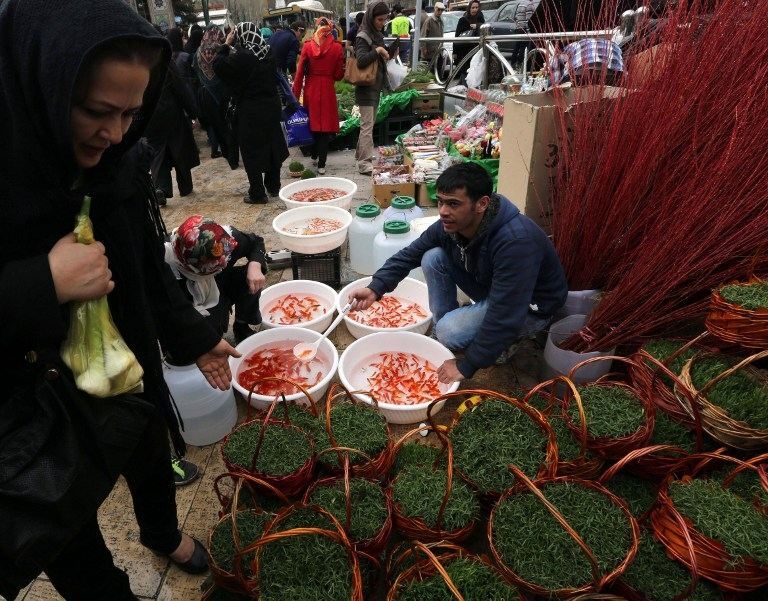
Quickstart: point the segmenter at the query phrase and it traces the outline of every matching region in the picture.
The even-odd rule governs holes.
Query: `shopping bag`
[[[289,147],[301,146],[313,144],[314,140],[309,125],[309,116],[307,110],[303,107],[299,107],[292,115],[286,119],[285,128],[287,143]]]
[[[409,70],[406,66],[393,59],[387,62],[387,74],[390,85],[390,89],[394,90],[398,88],[407,74]]]

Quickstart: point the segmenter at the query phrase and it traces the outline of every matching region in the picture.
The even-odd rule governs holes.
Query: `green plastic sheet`
[[[378,105],[375,123],[379,123],[385,120],[394,108],[404,109],[411,104],[412,100],[420,96],[419,90],[409,89],[403,91],[390,94],[382,97]],[[360,127],[360,121],[359,117],[353,117],[348,119],[341,125],[340,130],[337,135],[339,137],[346,135],[351,132]]]
[[[461,158],[465,162],[476,163],[485,169],[490,175],[493,181],[493,189],[496,190],[498,182],[498,176],[500,160],[492,158],[481,159],[465,157],[461,155],[455,147],[453,143],[451,143],[448,148],[448,153],[453,156]]]

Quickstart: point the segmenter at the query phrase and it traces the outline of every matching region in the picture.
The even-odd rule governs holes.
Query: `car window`
[[[455,32],[457,28],[458,22],[463,13],[456,11],[457,12],[452,11],[443,13],[442,17],[443,25],[443,33],[450,33]]]
[[[518,7],[519,2],[511,2],[506,4],[501,7],[495,20],[501,22],[507,22],[516,21],[515,17],[516,11]]]

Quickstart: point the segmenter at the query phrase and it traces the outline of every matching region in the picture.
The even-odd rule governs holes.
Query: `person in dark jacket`
[[[288,156],[288,150],[281,126],[282,110],[281,97],[277,84],[277,72],[270,48],[263,39],[256,24],[249,22],[242,22],[231,32],[213,64],[214,71],[232,92],[237,104],[237,114],[235,128],[237,139],[250,186],[244,202],[251,204],[267,204],[267,194],[277,197],[280,187],[280,171],[282,164]]]
[[[0,367],[4,390],[0,403],[0,453],[3,469],[0,502],[0,595],[12,599],[43,570],[65,600],[100,599],[135,600],[125,571],[117,568],[100,532],[96,512],[121,473],[126,476],[139,526],[141,543],[188,571],[204,571],[207,562],[202,544],[179,532],[168,436],[180,453],[185,447],[162,371],[159,342],[189,363],[196,363],[211,384],[226,390],[230,384],[229,357],[239,354],[210,327],[182,294],[163,258],[162,219],[152,199],[153,188],[146,172],[135,168],[132,153],[158,100],[170,55],[168,42],[121,0],[81,0],[72,3],[41,0],[5,0],[0,6],[0,148],[0,207],[6,229],[0,257],[0,310],[5,317],[0,333],[4,359]],[[106,296],[115,326],[143,369],[143,392],[96,399],[78,389],[73,374],[59,356],[75,303]],[[85,196],[90,196],[95,244],[78,244],[71,233]]]
[[[464,15],[459,19],[455,33],[455,37],[459,37],[463,34],[467,37],[479,37],[480,27],[484,22],[484,18],[481,9],[481,5],[479,0],[471,0]],[[472,48],[472,44],[454,44],[455,63],[457,66],[469,52]],[[462,84],[466,83],[465,79],[469,66],[469,61],[462,68],[457,77]]]
[[[452,350],[463,350],[463,358],[446,361],[438,370],[440,382],[448,383],[472,377],[477,370],[493,365],[520,338],[546,328],[555,312],[564,304],[567,294],[566,278],[553,246],[546,234],[507,199],[492,192],[492,180],[484,168],[472,163],[464,163],[447,168],[436,182],[440,219],[410,245],[390,258],[374,275],[368,287],[354,290],[349,298],[359,300],[358,308],[364,309],[384,294],[392,291],[411,269],[422,266],[428,287],[429,301],[437,340]],[[456,292],[457,285],[475,302],[471,306],[459,307]]]
[[[357,167],[360,174],[371,174],[373,157],[373,127],[381,93],[389,87],[385,64],[391,57],[385,45],[383,31],[389,12],[389,6],[382,0],[370,3],[354,42],[355,59],[359,69],[364,69],[371,65],[374,61],[378,62],[376,78],[372,85],[356,85],[355,90],[355,100],[360,110],[360,130],[356,152]]]
[[[305,22],[298,20],[291,24],[289,29],[284,29],[276,31],[268,40],[268,42],[278,70],[283,74],[288,73],[292,78],[296,72],[297,66],[297,62],[301,49],[301,41],[305,35],[307,26]]]
[[[217,158],[223,155],[229,157],[229,134],[226,122],[226,110],[229,99],[229,94],[224,85],[213,70],[213,62],[224,41],[224,35],[217,26],[213,25],[206,30],[201,44],[193,60],[193,67],[199,83],[197,98],[201,124],[205,123],[206,130],[211,146],[211,158]]]
[[[193,215],[182,222],[179,227],[174,229],[166,246],[165,258],[183,290],[195,307],[217,331],[222,336],[229,328],[230,313],[234,307],[233,333],[238,343],[254,333],[250,326],[262,323],[259,305],[260,292],[265,287],[267,268],[264,239],[255,234],[242,232],[231,226],[223,226],[201,215]],[[234,265],[242,258],[248,259],[245,265]]]
[[[204,34],[203,28],[197,24],[193,24],[190,28],[189,37],[184,47],[184,51],[191,57],[195,54],[201,45]]]
[[[186,61],[181,51],[175,50],[166,75],[160,100],[145,133],[147,141],[156,153],[152,166],[152,172],[160,203],[164,205],[164,199],[173,197],[173,187],[171,179],[171,168],[175,169],[179,196],[183,197],[193,193],[192,169],[200,164],[198,147],[195,141],[190,120],[197,117],[197,105],[191,87],[180,71],[179,65]],[[181,31],[173,27],[169,32],[168,37],[172,45],[176,43],[171,32],[178,32],[179,42]]]

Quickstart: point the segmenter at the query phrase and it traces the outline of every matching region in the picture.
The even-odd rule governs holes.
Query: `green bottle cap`
[[[410,226],[407,221],[397,220],[386,221],[383,227],[384,234],[407,234],[410,230]]]
[[[401,210],[406,210],[415,207],[416,203],[415,199],[413,197],[405,196],[397,196],[392,199],[391,205],[394,209]]]
[[[359,206],[356,210],[356,216],[363,218],[373,218],[377,216],[381,213],[380,207],[374,204],[364,204]]]

